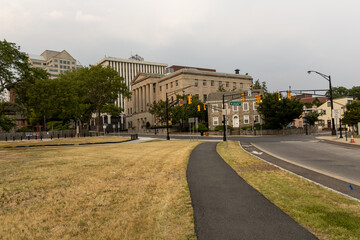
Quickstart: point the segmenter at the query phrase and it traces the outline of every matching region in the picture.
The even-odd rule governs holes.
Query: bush
[[[47,123],[47,128],[51,130],[58,131],[64,130],[68,130],[70,125],[72,124],[68,123],[64,123],[61,121],[52,121]]]
[[[215,131],[223,131],[223,125],[220,125],[215,127]],[[233,130],[233,127],[232,127],[228,125],[226,126],[227,130]]]
[[[34,131],[28,128],[29,127],[24,126],[24,127],[17,129],[16,132],[32,132]]]
[[[198,129],[196,129],[200,132],[204,132],[209,130],[208,129],[205,124],[201,123],[198,124]],[[195,127],[195,125],[193,128],[194,131]]]

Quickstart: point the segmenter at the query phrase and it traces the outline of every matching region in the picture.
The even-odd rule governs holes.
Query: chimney
[[[241,69],[235,69],[235,74],[239,74],[240,70]]]

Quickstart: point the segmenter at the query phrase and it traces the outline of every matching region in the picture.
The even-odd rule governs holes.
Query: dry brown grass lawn
[[[33,140],[27,141],[29,140],[17,141],[9,141],[5,142],[5,141],[0,142],[0,148],[11,147],[22,146],[37,145],[35,146],[47,145],[72,144],[79,145],[77,144],[92,143],[113,142],[119,142],[128,140],[131,138],[125,137],[89,137],[85,138],[73,138],[46,140],[43,141],[39,140]]]
[[[195,239],[191,201],[189,195],[186,179],[186,168],[189,155],[198,142],[190,141],[157,141],[137,144],[97,145],[83,147],[32,149],[0,150],[0,239]]]
[[[229,147],[225,148],[225,143],[220,143],[217,148],[218,152],[229,165],[247,182],[296,221],[308,229],[320,239],[351,239],[356,240],[360,239],[360,203],[333,192],[322,187],[277,168],[258,159],[243,151],[239,146],[238,142],[229,142]]]

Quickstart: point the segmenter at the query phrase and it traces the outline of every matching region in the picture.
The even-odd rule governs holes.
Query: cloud
[[[78,11],[77,10],[75,19],[80,22],[98,22],[100,19],[100,17],[94,15],[88,14],[86,14],[81,11]]]
[[[63,17],[64,15],[63,13],[55,10],[51,11],[51,12],[47,14],[49,18],[55,20]]]

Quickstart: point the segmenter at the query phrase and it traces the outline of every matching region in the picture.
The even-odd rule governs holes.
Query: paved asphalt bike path
[[[248,240],[253,239],[287,239],[296,240],[317,239],[317,238],[287,215],[248,184],[228,165],[224,161],[216,152],[216,143],[212,142],[207,142],[199,145],[191,153],[187,169],[187,178],[194,212],[195,224],[195,232],[199,240],[224,239],[244,239]]]

